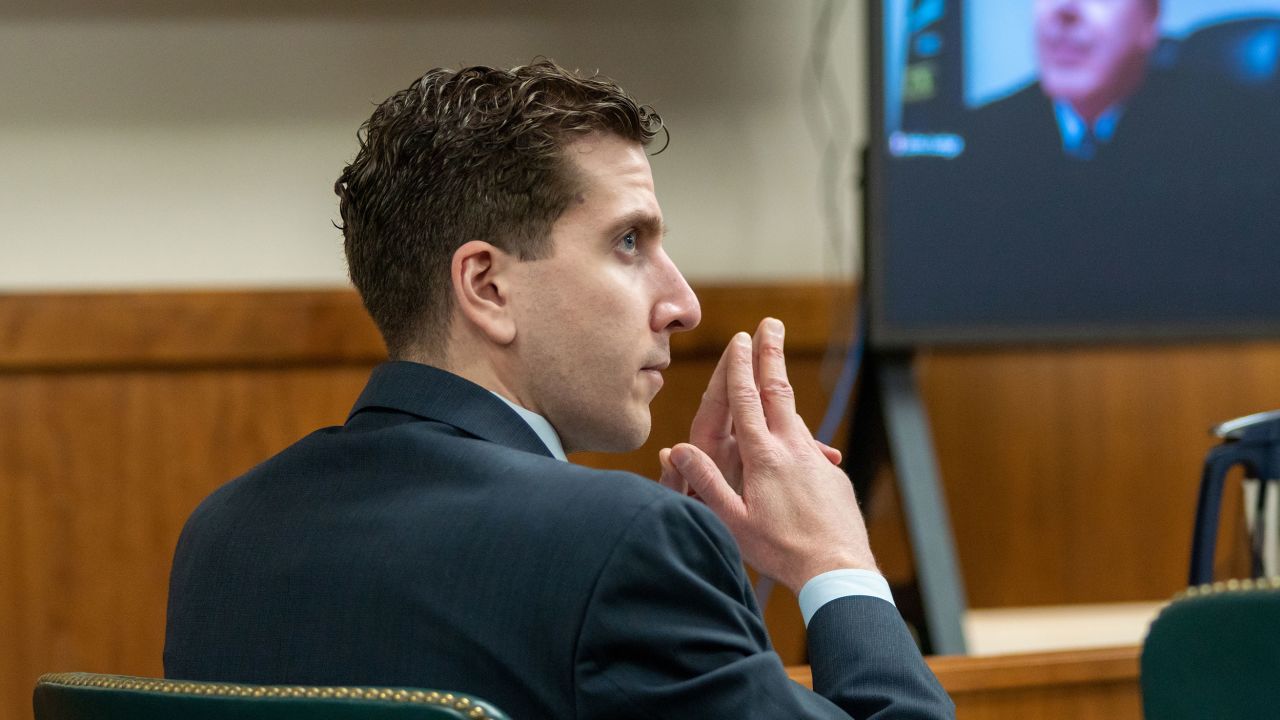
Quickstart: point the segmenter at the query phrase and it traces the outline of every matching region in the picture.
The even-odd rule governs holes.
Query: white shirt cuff
[[[894,604],[889,585],[885,577],[875,571],[862,569],[840,569],[826,572],[812,578],[801,588],[798,597],[799,604],[806,627],[820,608],[830,601],[849,596],[869,596],[878,598]]]

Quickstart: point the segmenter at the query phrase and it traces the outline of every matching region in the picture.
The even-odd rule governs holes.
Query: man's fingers
[[[732,426],[727,386],[728,367],[732,354],[732,342],[722,354],[714,370],[690,428],[690,441],[701,446],[709,447],[730,435]]]
[[[764,318],[758,325],[755,332],[752,336],[752,362],[753,374],[757,388],[761,387],[761,355],[763,342],[765,337],[764,328],[768,318]]]
[[[842,455],[841,451],[822,442],[815,440],[823,454],[833,465],[839,466],[842,460]]]
[[[710,457],[694,445],[683,443],[672,448],[670,459],[675,469],[683,478],[696,495],[728,526],[732,529],[745,514],[745,507],[741,498],[735,493]]]
[[[752,340],[746,333],[738,332],[730,342],[727,385],[731,415],[740,450],[745,452],[748,445],[760,446],[768,440],[768,427],[765,421],[759,390],[756,385],[751,361],[752,355]]]
[[[671,449],[664,448],[659,451],[659,459],[662,471],[659,481],[661,485],[681,494],[687,494],[688,490],[688,486],[683,477],[674,466],[670,459]]]
[[[786,372],[784,350],[784,326],[778,319],[766,318],[761,322],[756,334],[758,350],[758,366],[755,371],[765,417],[770,428],[776,431],[791,427],[797,421],[794,393]]]

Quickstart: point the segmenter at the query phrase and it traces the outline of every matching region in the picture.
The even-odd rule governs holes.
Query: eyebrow
[[[637,210],[620,217],[615,224],[618,230],[633,227],[665,237],[670,233],[670,226],[647,211]]]

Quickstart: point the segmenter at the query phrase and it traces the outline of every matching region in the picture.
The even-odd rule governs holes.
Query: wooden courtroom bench
[[[1084,718],[1106,718],[1110,720],[1140,720],[1142,716],[1139,683],[1139,646],[993,656],[930,656],[927,661],[955,702],[959,720],[1078,720]],[[787,670],[793,680],[811,687],[812,675],[809,666],[793,666]]]

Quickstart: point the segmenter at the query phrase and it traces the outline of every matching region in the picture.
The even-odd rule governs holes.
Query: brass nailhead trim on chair
[[[1232,579],[1189,587],[1174,596],[1173,601],[1200,596],[1239,591],[1272,590],[1280,590],[1280,577],[1269,577],[1271,578],[1245,579]]]
[[[431,691],[379,688],[305,686],[270,686],[171,680],[73,672],[45,674],[38,679],[37,684],[168,693],[184,695],[227,697],[280,698],[327,698],[369,700],[435,705],[467,712],[467,716],[476,720],[485,720],[490,717],[482,706],[474,705],[471,698],[450,693]]]

